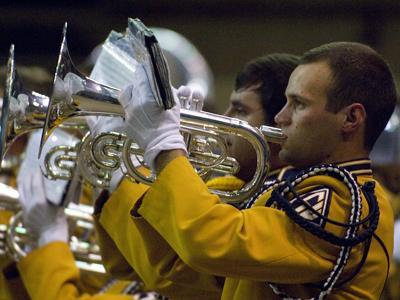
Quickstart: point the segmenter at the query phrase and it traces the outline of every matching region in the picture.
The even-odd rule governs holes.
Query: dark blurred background
[[[61,39],[61,33],[64,22],[68,22],[68,43],[71,55],[75,63],[79,65],[86,59],[94,47],[103,41],[111,30],[121,31],[125,29],[128,17],[138,17],[148,26],[164,27],[177,31],[193,42],[207,60],[214,74],[216,111],[223,112],[232,87],[234,76],[245,62],[262,54],[276,52],[287,52],[299,54],[310,48],[330,41],[345,40],[362,42],[374,47],[387,59],[396,75],[400,74],[400,0],[272,0],[268,1],[254,0],[241,1],[237,0],[171,0],[167,1],[155,0],[140,1],[128,0],[92,0],[70,1],[63,0],[43,1],[22,1],[11,0],[0,2],[0,64],[5,65],[10,44],[15,44],[15,57],[18,65],[38,65],[44,67],[53,73],[55,67]]]

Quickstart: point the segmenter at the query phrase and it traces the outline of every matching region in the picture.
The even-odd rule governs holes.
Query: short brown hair
[[[299,57],[291,54],[283,53],[272,53],[254,59],[245,64],[242,70],[237,74],[235,82],[235,92],[242,88],[246,89],[252,86],[259,86],[254,90],[260,95],[264,112],[266,119],[267,125],[273,125],[275,115],[282,109],[286,102],[285,92],[289,78],[292,72],[297,66],[299,62]]]
[[[329,111],[336,112],[349,104],[357,102],[363,105],[367,113],[366,128],[364,143],[366,149],[371,150],[377,139],[385,127],[394,110],[397,98],[395,83],[392,73],[388,65],[382,57],[373,49],[369,46],[353,42],[333,42],[310,50],[303,54],[300,64],[306,64],[321,61],[327,62],[331,69],[332,73],[332,84],[328,94],[328,101],[326,109]]]

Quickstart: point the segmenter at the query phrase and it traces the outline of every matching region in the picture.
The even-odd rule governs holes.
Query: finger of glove
[[[29,193],[30,181],[31,174],[25,173],[25,175],[23,176],[18,176],[17,181],[17,189],[18,187],[19,196],[18,200],[23,210],[26,211],[28,208],[29,199],[28,197]]]
[[[65,192],[67,185],[68,182],[65,180],[55,179],[57,180],[52,180],[45,178],[43,178],[45,194],[45,198],[50,202],[55,205],[59,206],[62,204],[63,196]]]
[[[204,97],[203,93],[199,90],[193,89],[187,86],[182,86],[178,89],[176,94],[178,98],[182,108],[194,111],[201,111],[203,107],[204,101]]]
[[[204,97],[203,93],[199,90],[193,90],[191,97],[192,98],[190,110],[195,111],[201,111],[203,107],[204,103]]]
[[[94,129],[99,118],[99,116],[86,116],[85,119],[90,131],[93,132],[93,128]]]
[[[28,168],[24,168],[23,172],[19,172],[17,179],[17,183],[19,194],[19,201],[22,207],[25,212],[29,212],[35,204],[37,202],[36,198],[41,196],[42,191],[39,186],[37,191],[35,189],[33,181],[38,171],[40,172],[40,169],[38,165]]]
[[[52,223],[48,223],[46,227],[45,225],[41,230],[38,242],[38,246],[40,247],[54,241],[59,241],[68,242],[69,237],[68,236],[68,225],[66,217],[63,212],[59,210],[55,215],[55,218]]]
[[[21,205],[23,209],[23,217],[25,222],[29,223],[32,228],[34,232],[38,233],[38,228],[37,220],[41,221],[42,219],[43,208],[47,205],[46,201],[43,181],[41,175],[40,170],[38,167],[36,170],[32,170],[32,172],[29,177],[27,177],[20,188],[21,190],[20,196],[21,198]]]
[[[132,96],[132,88],[134,87],[133,84],[130,84],[128,85],[122,89],[119,95],[119,101],[124,109],[128,106],[131,100]]]
[[[140,79],[133,84],[121,94],[120,101],[124,104],[126,133],[130,137],[143,148],[147,146],[147,141],[151,136],[154,131],[159,125],[161,116],[163,109],[157,105],[147,81]]]
[[[45,184],[43,176],[40,171],[41,170],[36,170],[33,174],[31,182],[29,191],[32,195],[31,200],[31,210],[26,213],[39,222],[45,224],[52,221],[55,217],[59,210],[63,209],[48,203],[45,187]]]
[[[125,110],[133,103],[138,104],[142,99],[140,91],[144,94],[148,94],[154,98],[149,82],[148,77],[142,65],[138,65],[133,75],[132,82],[120,91],[119,100]]]
[[[187,86],[180,86],[178,89],[176,94],[182,108],[187,109],[189,109],[191,105],[191,99],[192,89]]]
[[[75,94],[85,89],[84,86],[84,82],[82,78],[78,75],[70,72],[64,77],[64,89],[67,91],[68,95]]]
[[[90,126],[88,121],[88,123],[92,136],[93,136],[97,135],[101,133],[113,131],[118,132],[123,132],[124,127],[124,123],[122,118],[118,117],[107,117],[103,116],[101,117],[97,117],[97,119],[95,120],[90,121]]]
[[[47,203],[46,198],[46,194],[44,181],[42,171],[38,168],[36,169],[35,169],[32,175],[31,180],[30,190],[32,194],[33,203],[42,204]]]
[[[25,156],[20,169],[19,173],[30,170],[32,168],[34,168],[39,165],[38,154],[40,142],[41,138],[42,130],[34,130],[29,137],[25,152]]]

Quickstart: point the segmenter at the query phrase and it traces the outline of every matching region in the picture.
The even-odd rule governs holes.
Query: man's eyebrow
[[[244,106],[242,102],[241,103],[240,99],[232,99],[231,101],[231,105],[234,106]]]
[[[290,98],[303,101],[307,102],[311,101],[308,98],[295,93],[288,93],[287,92],[286,97],[290,97]]]

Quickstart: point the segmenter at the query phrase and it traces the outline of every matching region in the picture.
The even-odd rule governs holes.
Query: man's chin
[[[279,159],[283,162],[289,164],[290,162],[290,156],[287,150],[282,148],[279,152]]]
[[[297,157],[290,152],[285,149],[282,149],[279,153],[279,157],[280,161],[286,164],[297,168],[298,166],[299,168],[302,163],[298,161],[298,157]]]

